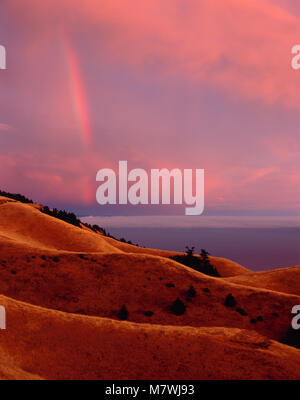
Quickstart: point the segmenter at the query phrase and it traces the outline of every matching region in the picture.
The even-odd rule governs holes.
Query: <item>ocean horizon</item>
[[[96,224],[102,227],[110,234],[118,239],[123,238],[141,246],[166,250],[185,251],[185,246],[195,246],[196,253],[200,252],[202,248],[206,249],[212,256],[228,258],[254,271],[258,271],[293,266],[300,263],[300,217],[282,216],[252,217],[206,216],[195,218],[180,216],[116,216],[108,217],[90,216],[81,218],[82,221],[92,224]]]

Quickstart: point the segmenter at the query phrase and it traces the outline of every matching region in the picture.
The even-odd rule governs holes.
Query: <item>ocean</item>
[[[213,256],[228,258],[254,271],[266,270],[300,264],[300,229],[298,217],[202,217],[201,226],[180,217],[148,217],[86,217],[81,219],[86,222],[97,224],[105,229],[116,238],[124,238],[142,246],[166,250],[185,251],[185,246],[195,246],[195,252],[199,253],[203,247]]]

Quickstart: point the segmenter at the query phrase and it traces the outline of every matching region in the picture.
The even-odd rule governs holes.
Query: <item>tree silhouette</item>
[[[186,252],[184,255],[180,255],[170,256],[169,258],[198,271],[207,275],[216,277],[220,277],[220,276],[216,268],[210,263],[209,254],[206,250],[202,249],[200,256],[194,256],[194,247],[190,247],[186,246]]]
[[[51,210],[48,206],[45,206],[41,208],[41,212],[53,217],[64,221],[75,226],[80,227],[81,227],[81,222],[76,216],[74,213],[70,213],[64,210],[59,210],[55,208]]]
[[[33,203],[33,201],[20,194],[14,194],[3,191],[0,190],[0,196],[6,197],[23,203]]]
[[[186,308],[185,304],[181,301],[179,297],[172,303],[171,308],[172,313],[178,316],[185,314]]]
[[[187,292],[187,296],[191,298],[194,298],[196,296],[196,292],[193,286],[192,287],[192,284]]]
[[[228,294],[225,300],[224,305],[227,307],[235,307],[237,303],[235,299],[232,294]]]
[[[125,305],[123,305],[120,310],[118,314],[120,320],[126,320],[128,319],[129,313]]]
[[[209,263],[209,258],[208,256],[210,255],[209,252],[208,253],[205,249],[201,249],[200,257],[203,263]]]
[[[189,247],[189,246],[184,247],[186,248],[186,256],[190,258],[194,257],[193,256],[195,247],[194,246],[190,248]]]

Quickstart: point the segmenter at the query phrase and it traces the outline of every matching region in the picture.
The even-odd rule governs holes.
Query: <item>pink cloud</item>
[[[279,103],[289,107],[298,108],[300,101],[300,91],[295,89],[298,80],[290,66],[291,49],[300,36],[300,18],[266,0],[227,0],[226,2],[218,0],[190,0],[185,3],[183,9],[181,2],[170,0],[161,1],[157,0],[145,1],[133,0],[129,3],[121,0],[116,0],[112,2],[101,0],[72,1],[72,10],[68,0],[46,0],[39,2],[32,0],[21,1],[11,0],[5,2],[7,15],[17,19],[17,13],[23,17],[21,23],[26,24],[26,29],[40,29],[43,22],[42,36],[57,34],[62,26],[71,33],[80,24],[85,34],[93,26],[93,37],[89,40],[98,48],[99,56],[105,50],[111,57],[118,58],[137,68],[154,65],[160,73],[172,77],[180,75],[194,84],[204,83],[220,88],[234,96],[258,99],[268,104]]]
[[[230,135],[232,121],[220,119],[217,135],[199,124],[195,126],[195,145],[189,142],[185,132],[175,134],[177,109],[173,108],[171,96],[181,96],[180,90],[163,91],[156,97],[164,98],[162,103],[149,102],[146,91],[141,102],[135,86],[125,89],[104,80],[97,70],[103,63],[119,68],[128,68],[138,77],[153,75],[166,85],[175,82],[189,87],[191,91],[201,92],[206,86],[233,98],[234,107],[241,100],[251,113],[251,100],[263,107],[274,104],[280,109],[298,109],[300,104],[299,75],[290,69],[291,47],[300,39],[300,18],[266,0],[186,0],[142,1],[106,0],[3,0],[3,17],[17,30],[15,44],[21,43],[18,55],[22,61],[22,70],[13,65],[8,71],[8,85],[23,97],[20,102],[32,120],[37,132],[31,139],[33,144],[22,152],[14,148],[8,156],[0,158],[7,169],[0,171],[1,184],[27,193],[31,192],[42,201],[51,200],[90,204],[94,201],[95,189],[94,175],[99,168],[117,168],[117,159],[129,159],[131,168],[206,168],[206,198],[208,206],[223,206],[229,208],[287,205],[290,197],[296,197],[299,176],[292,171],[296,164],[297,139],[287,132],[267,135],[264,126],[256,134],[240,132],[240,137]],[[81,66],[90,104],[97,103],[96,120],[101,143],[88,150],[81,145],[80,128],[76,122],[61,31],[71,38]],[[21,125],[21,134],[15,139],[17,144],[32,134],[30,125],[26,132]],[[188,127],[190,113],[182,114],[182,127]],[[186,98],[190,109],[205,106]],[[293,162],[281,174],[280,163],[286,165]],[[0,124],[0,130],[10,130],[8,125]],[[102,123],[109,132],[102,132]]]
[[[6,124],[0,123],[0,131],[11,131],[13,129],[10,125]]]
[[[261,179],[271,174],[277,173],[281,170],[277,167],[269,167],[265,168],[261,168],[254,170],[256,171],[251,172],[250,176],[247,179],[247,183],[260,179]]]

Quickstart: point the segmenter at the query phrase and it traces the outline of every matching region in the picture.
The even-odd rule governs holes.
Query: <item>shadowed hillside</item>
[[[209,257],[209,261],[222,277],[208,276],[179,262],[183,256],[178,253],[142,248],[118,241],[86,226],[76,226],[39,210],[40,206],[0,196],[0,303],[7,308],[7,330],[0,332],[0,377],[12,379],[60,378],[69,379],[140,379],[170,378],[177,379],[300,379],[300,350],[278,343],[285,337],[291,322],[291,308],[300,302],[300,292],[297,277],[299,267],[271,271],[256,274],[229,260]]]

